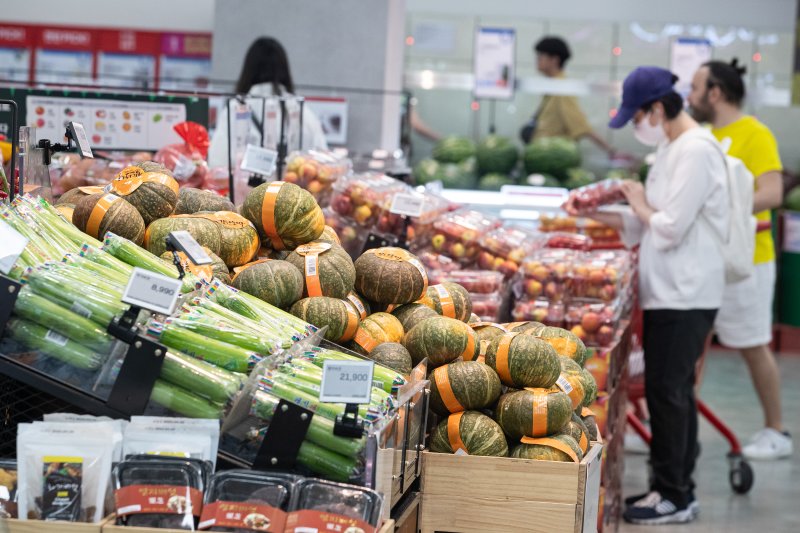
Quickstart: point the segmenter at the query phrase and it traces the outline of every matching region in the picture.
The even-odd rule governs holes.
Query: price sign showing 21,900
[[[327,403],[367,404],[370,402],[374,367],[374,361],[343,361],[325,360],[323,368],[323,375],[320,393],[320,401]]]

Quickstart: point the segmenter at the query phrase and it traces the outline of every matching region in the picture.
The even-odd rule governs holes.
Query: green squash
[[[588,434],[590,441],[598,441],[599,434],[599,430],[594,413],[589,409],[584,407],[581,409],[581,413],[580,417],[582,421],[587,429]]]
[[[296,185],[283,182],[273,182],[260,185],[252,190],[247,196],[241,209],[242,215],[253,223],[262,241],[277,250],[292,249],[315,240],[323,233],[325,222],[323,212],[312,195]]]
[[[237,268],[237,272],[232,281],[232,286],[256,297],[276,307],[283,309],[288,309],[302,297],[302,276],[296,268],[286,261],[274,260],[257,262]]]
[[[369,316],[360,323],[350,347],[356,352],[364,355],[369,354],[381,344],[389,342],[394,343],[399,342],[403,337],[404,331],[399,321],[389,313],[379,312]]]
[[[427,287],[427,273],[418,258],[404,249],[388,247],[368,250],[355,261],[356,278],[355,283],[356,291],[372,302],[387,304],[403,304],[417,301],[424,295]]]
[[[393,310],[392,313],[401,323],[405,331],[409,331],[420,322],[425,319],[439,316],[436,311],[426,305],[419,303],[412,303],[402,305]]]
[[[291,314],[319,328],[326,327],[325,339],[341,344],[352,340],[356,333],[360,320],[359,316],[355,308],[349,301],[326,297],[311,297],[297,301],[290,309]]]
[[[174,214],[193,214],[198,212],[235,211],[235,205],[227,198],[219,195],[212,191],[186,187],[180,189],[177,203]]]
[[[178,199],[179,185],[170,172],[162,167],[149,171],[137,166],[129,166],[120,171],[110,184],[111,192],[121,196],[138,210],[147,226],[155,220],[169,216],[174,212]]]
[[[327,296],[332,298],[343,299],[352,291],[355,281],[355,269],[352,260],[347,252],[339,245],[317,241],[314,241],[299,247],[290,253],[286,260],[297,268],[304,276],[303,295],[312,297],[321,296]],[[316,271],[316,277],[310,274]],[[310,265],[308,264],[309,260],[314,262]]]
[[[511,454],[511,457],[525,459],[565,462],[575,462],[572,457],[563,451],[547,443],[527,444],[523,443],[515,447]],[[563,434],[555,435],[548,437],[562,446],[568,447],[576,456],[579,462],[584,458],[579,445],[571,436]]]
[[[460,448],[469,455],[484,456],[507,457],[509,452],[507,442],[502,430],[498,424],[489,417],[476,411],[465,411],[451,415],[436,426],[432,433],[431,438],[430,450],[435,453],[454,453]],[[456,443],[456,450],[452,445]]]
[[[507,324],[504,325],[509,331],[517,333],[524,333],[528,335],[532,335],[536,331],[545,327],[545,325],[539,322],[531,321],[527,321],[523,322],[519,322]]]
[[[495,419],[511,439],[518,440],[523,437],[542,437],[559,432],[570,419],[573,411],[570,399],[566,394],[556,387],[548,389],[535,388],[507,393],[500,398],[495,411]]]
[[[463,357],[467,361],[475,360],[478,356],[480,347],[476,340],[474,332],[470,326],[460,321],[444,317],[433,317],[421,321],[406,334],[402,342],[409,352],[415,365],[427,358],[429,362],[429,367],[434,368],[453,361],[459,357]]]
[[[596,381],[593,375],[587,369],[582,369],[583,387],[584,387],[585,395],[582,404],[583,406],[588,407],[592,405],[596,401],[598,393],[598,389]]]
[[[469,293],[459,284],[450,282],[446,282],[438,285],[429,286],[424,297],[417,302],[432,308],[439,315],[467,322],[472,314],[472,303]]]
[[[394,370],[406,376],[410,374],[413,368],[411,357],[408,351],[402,344],[394,342],[386,342],[377,346],[369,353],[368,357],[378,363]]]
[[[571,332],[558,327],[544,327],[536,330],[533,334],[537,337],[546,341],[554,347],[558,355],[570,358],[582,366],[587,358],[589,353],[581,339]]]
[[[549,388],[555,384],[560,374],[559,357],[552,346],[545,342],[533,337],[517,334],[511,334],[494,338],[486,349],[485,362],[498,373],[502,382],[509,387],[520,388],[534,387],[543,388]]]
[[[112,194],[99,193],[83,197],[76,202],[72,220],[74,225],[83,232],[101,241],[108,231],[141,245],[145,236],[145,225],[141,215],[134,207],[123,198]]]
[[[573,413],[571,418],[564,428],[562,432],[572,437],[578,444],[584,456],[588,451],[590,446],[590,440],[588,430],[586,426],[579,416]]]
[[[437,414],[444,416],[451,413],[467,410],[479,410],[492,406],[501,394],[501,383],[496,373],[485,364],[475,361],[465,361],[452,363],[436,368],[430,375],[431,386],[430,409]]]

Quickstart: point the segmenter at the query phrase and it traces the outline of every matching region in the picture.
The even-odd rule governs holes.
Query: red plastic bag
[[[174,126],[174,130],[179,134],[185,143],[168,145],[156,153],[154,160],[168,168],[181,186],[203,188],[209,171],[206,160],[209,144],[208,132],[202,125],[192,122],[182,122]]]

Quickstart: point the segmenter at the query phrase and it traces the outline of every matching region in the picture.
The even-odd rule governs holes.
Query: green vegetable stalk
[[[348,458],[314,444],[307,440],[304,441],[299,450],[297,459],[299,464],[304,466],[310,470],[330,480],[341,482],[348,482],[358,477],[360,469],[360,463],[356,460],[352,458]]]
[[[246,332],[266,338],[277,346],[276,347],[285,349],[291,347],[294,341],[291,333],[281,329],[276,325],[271,323],[260,323],[240,315],[222,306],[207,298],[194,298],[187,307],[187,309],[206,317],[222,321],[227,324],[240,330]]]
[[[208,338],[174,324],[163,324],[151,323],[150,333],[159,336],[161,343],[169,347],[233,372],[247,373],[262,358],[258,354],[224,342]]]
[[[334,421],[337,416],[344,414],[345,408],[345,404],[337,404],[320,402],[317,395],[307,393],[280,379],[276,380],[267,377],[263,377],[260,385],[265,393],[301,406],[312,411],[316,414]],[[368,408],[363,405],[359,407],[359,417],[366,419],[368,414]],[[254,406],[259,417],[264,418],[259,411],[259,403]],[[256,399],[260,398],[260,394],[256,393]]]
[[[406,379],[400,374],[393,370],[375,363],[373,377],[373,386],[381,388],[388,393],[395,393],[400,387],[406,383]],[[299,355],[309,360],[319,367],[323,366],[325,360],[363,360],[362,358],[336,351],[322,348],[314,348]]]
[[[133,271],[133,267],[115,257],[99,248],[88,244],[84,244],[81,249],[80,255],[102,266],[115,270],[124,274],[126,279],[129,279]]]
[[[161,372],[160,379],[183,388],[206,398],[213,402],[223,404],[230,400],[241,388],[242,382],[237,375],[201,360],[171,350],[166,353]]]
[[[78,268],[90,271],[95,275],[103,279],[111,280],[115,284],[123,287],[127,285],[130,276],[124,273],[105,266],[80,255],[72,254],[66,254],[62,261],[67,264]]]
[[[75,226],[66,220],[57,209],[42,198],[39,198],[37,204],[34,208],[41,216],[44,223],[48,226],[58,231],[80,248],[83,244],[88,244],[92,246],[99,247],[102,243],[96,239],[82,232]]]
[[[198,396],[197,396],[186,390],[168,383],[160,379],[155,382],[151,395],[150,401],[181,415],[192,418],[220,419],[223,414],[223,407]]]
[[[46,356],[52,357],[78,369],[87,370],[97,370],[102,366],[105,357],[91,349],[65,337],[58,333],[48,329],[28,320],[13,318],[7,323],[6,330],[10,337],[29,349],[37,350]]]
[[[268,355],[276,350],[275,344],[264,338],[254,334],[242,331],[231,324],[224,321],[216,321],[208,317],[197,314],[185,314],[179,317],[167,319],[167,323],[176,325],[208,338],[218,340],[259,354]]]
[[[260,323],[278,323],[281,327],[286,328],[295,334],[296,340],[300,340],[315,329],[311,326],[292,315],[270,305],[265,302],[246,293],[237,290],[222,283],[217,280],[206,292],[206,297],[227,308],[243,316]]]

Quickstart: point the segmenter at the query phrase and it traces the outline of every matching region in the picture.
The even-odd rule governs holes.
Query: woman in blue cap
[[[725,281],[725,265],[717,243],[722,235],[727,240],[730,214],[726,164],[717,141],[684,110],[683,98],[672,88],[677,78],[670,72],[656,67],[639,67],[624,81],[621,107],[609,125],[619,129],[631,123],[637,140],[656,149],[656,159],[644,185],[629,180],[622,185],[630,208],[620,213],[598,212],[589,216],[620,230],[625,244],[630,247],[640,245],[639,261],[640,301],[644,314],[645,387],[652,431],[650,462],[653,474],[649,493],[627,499],[624,517],[627,521],[642,524],[687,523],[695,518],[699,508],[694,496],[693,472],[699,451],[697,440],[697,416],[694,392],[695,369],[721,303]],[[576,213],[569,202],[565,209]]]

